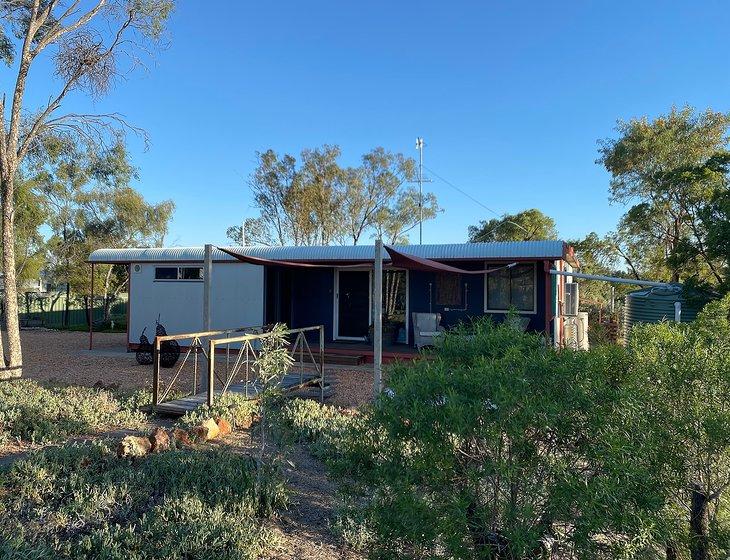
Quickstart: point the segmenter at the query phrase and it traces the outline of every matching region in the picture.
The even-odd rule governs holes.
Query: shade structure
[[[489,269],[475,270],[462,269],[432,260],[406,254],[398,251],[386,245],[386,249],[390,257],[391,262],[391,266],[411,270],[439,272],[448,272],[462,274],[477,274],[475,275],[487,274],[515,266],[518,263],[514,263]]]
[[[350,263],[346,265],[331,263],[318,263],[291,261],[262,258],[245,255],[219,246],[218,249],[245,263],[263,266],[277,266],[297,268],[331,268],[334,266],[341,268],[372,266],[373,261],[365,261],[354,263]]]
[[[514,266],[518,263],[514,263],[489,269],[473,270],[463,269],[433,260],[406,254],[396,250],[392,247],[384,246],[390,258],[390,262],[383,265],[387,268],[398,268],[412,270],[440,272],[448,272],[460,274],[473,274],[478,275],[491,273]],[[226,248],[217,247],[222,251],[245,263],[263,266],[277,266],[295,268],[331,268],[335,266],[339,268],[355,268],[370,267],[374,265],[374,260],[366,260],[344,264],[340,262],[322,262],[316,263],[270,259],[246,255]]]

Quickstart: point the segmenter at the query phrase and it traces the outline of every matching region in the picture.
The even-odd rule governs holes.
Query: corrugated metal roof
[[[463,243],[459,244],[402,245],[393,246],[396,250],[407,254],[429,259],[478,259],[563,258],[565,245],[563,241],[526,241],[520,242]],[[360,246],[345,246],[229,247],[234,251],[255,257],[277,260],[304,261],[365,261],[374,259],[374,245],[362,245]],[[89,262],[100,263],[163,262],[204,261],[204,247],[173,247],[164,248],[99,249],[90,254]],[[234,257],[214,248],[212,257],[217,261],[235,261]]]

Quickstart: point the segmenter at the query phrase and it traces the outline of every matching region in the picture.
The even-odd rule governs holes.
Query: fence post
[[[209,345],[208,358],[208,369],[207,373],[208,377],[207,382],[207,405],[212,408],[214,396],[214,375],[215,353],[215,343],[213,339],[210,339],[208,345]]]
[[[153,351],[154,362],[153,369],[153,406],[159,405],[159,379],[160,357],[159,359],[160,351],[159,353],[160,345],[159,340],[156,335],[155,339]]]
[[[325,343],[324,339],[325,333],[324,326],[320,324],[319,331],[319,337],[320,353],[319,357],[320,367],[320,383],[321,393],[320,398],[322,404],[324,401],[325,379]]]

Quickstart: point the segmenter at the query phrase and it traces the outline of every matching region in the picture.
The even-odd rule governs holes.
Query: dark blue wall
[[[298,328],[319,325],[324,325],[326,341],[331,341],[333,332],[334,268],[316,268],[314,269],[297,269],[293,275],[292,288],[292,307],[291,324],[292,328]]]
[[[326,342],[333,340],[334,268],[317,268],[315,269],[296,269],[292,275],[291,328],[297,328],[323,324],[325,328]],[[484,275],[461,275],[460,285],[468,284],[468,296],[465,309],[446,311],[444,307],[436,305],[436,274],[431,272],[409,271],[409,313],[418,312],[434,312],[441,313],[443,326],[448,327],[470,318],[484,315]],[[545,277],[542,261],[536,261],[537,275],[537,314],[524,316],[530,319],[528,330],[544,331],[546,310]],[[483,262],[466,262],[449,263],[458,268],[476,270],[485,268]],[[504,320],[504,314],[490,313],[496,322]],[[413,342],[412,320],[408,339]],[[429,309],[429,283],[431,283],[431,309]],[[464,293],[462,292],[462,308],[464,308]]]
[[[469,320],[470,318],[484,315],[484,275],[461,275],[460,282],[462,286],[462,302],[461,309],[446,311],[444,306],[436,305],[436,273],[429,272],[409,271],[409,313],[418,312],[429,312],[440,313],[442,318],[441,324],[446,327],[455,325],[461,321]],[[545,329],[545,274],[541,260],[536,263],[537,271],[537,313],[533,315],[523,315],[530,319],[528,330],[541,331]],[[448,263],[453,266],[464,269],[479,270],[485,268],[482,262],[477,263],[467,262]],[[506,315],[497,313],[488,313],[497,322],[502,321]],[[464,305],[464,284],[468,284],[468,291],[467,306]],[[431,283],[431,300],[432,304],[429,310],[429,283]],[[413,341],[412,323],[411,325],[410,340]]]

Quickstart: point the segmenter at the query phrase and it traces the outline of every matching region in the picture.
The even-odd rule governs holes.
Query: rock
[[[175,442],[180,446],[185,445],[191,445],[190,437],[188,432],[179,428],[175,428],[172,433],[172,437]]]
[[[231,425],[228,421],[223,418],[218,418],[216,422],[219,429],[219,436],[225,436],[231,433],[232,429]]]
[[[192,431],[198,439],[211,440],[215,438],[220,434],[220,430],[216,422],[211,418],[210,418],[204,422],[200,425],[193,428]]]
[[[144,456],[150,452],[152,445],[149,438],[142,436],[136,436],[128,435],[121,440],[117,448],[117,453],[118,457],[140,457]]]
[[[238,429],[249,429],[252,425],[254,419],[252,414],[248,414],[250,415],[247,415],[239,421],[237,422],[236,427]]]
[[[168,434],[166,430],[161,427],[157,427],[152,433],[149,437],[151,445],[151,453],[158,453],[166,451],[170,449],[170,439]]]

